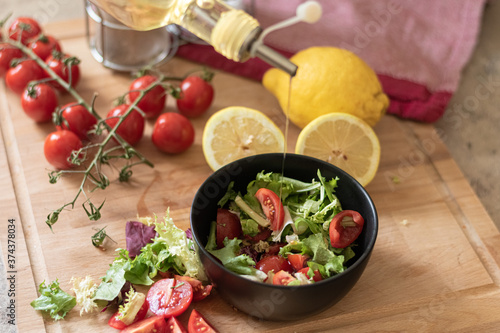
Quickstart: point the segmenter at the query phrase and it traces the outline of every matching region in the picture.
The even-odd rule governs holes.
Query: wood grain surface
[[[219,298],[216,291],[208,299],[193,305],[222,332],[357,331],[361,332],[386,331],[438,332],[443,331],[494,331],[500,324],[500,234],[455,164],[432,125],[415,123],[385,116],[375,129],[382,146],[381,164],[375,179],[366,187],[378,210],[380,222],[379,236],[367,269],[355,287],[340,303],[320,314],[301,321],[275,322],[259,321],[235,310]],[[183,228],[189,227],[190,206],[196,190],[211,173],[202,153],[201,140],[204,124],[211,114],[227,106],[240,105],[262,110],[284,131],[285,119],[276,100],[259,83],[225,73],[217,73],[214,82],[216,97],[213,105],[207,114],[192,121],[196,131],[195,143],[187,152],[177,155],[167,155],[157,151],[149,139],[153,124],[148,122],[145,136],[136,147],[155,164],[154,168],[143,166],[136,169],[129,183],[120,184],[112,174],[110,187],[104,191],[91,194],[94,202],[106,201],[99,222],[88,221],[79,201],[74,210],[64,210],[52,232],[44,223],[47,214],[73,198],[80,181],[78,177],[64,177],[55,185],[49,184],[47,174],[51,168],[43,156],[43,141],[54,125],[33,123],[22,111],[18,96],[0,87],[0,114],[1,124],[0,167],[3,172],[0,181],[0,242],[4,263],[7,262],[7,219],[14,218],[17,224],[17,320],[19,332],[114,332],[106,324],[111,313],[79,315],[78,306],[62,321],[54,322],[32,309],[29,303],[37,297],[36,287],[42,282],[58,279],[63,290],[70,291],[70,277],[88,275],[97,280],[104,275],[114,256],[114,249],[125,246],[125,222],[141,216],[156,214],[162,217],[168,208],[176,224]],[[114,99],[126,92],[131,80],[130,76],[105,69],[92,58],[87,47],[82,21],[51,24],[46,30],[61,39],[64,50],[81,58],[82,78],[77,90],[89,101],[97,91],[98,95],[96,106],[100,114],[106,114]],[[167,75],[181,75],[199,65],[175,58],[160,68]],[[107,241],[105,251],[93,248],[90,238],[96,229],[104,227],[117,244]],[[293,151],[299,128],[290,125],[287,150]],[[175,111],[173,98],[167,101],[167,111]],[[187,313],[179,318],[187,324]],[[61,103],[72,101],[69,97],[63,97]]]

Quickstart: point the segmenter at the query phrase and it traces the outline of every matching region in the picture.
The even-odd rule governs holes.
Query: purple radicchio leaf
[[[129,253],[130,258],[134,258],[136,256],[140,254],[142,248],[147,244],[153,242],[152,238],[153,240],[156,236],[155,226],[148,226],[140,222],[132,221],[128,221],[126,224],[126,248]]]

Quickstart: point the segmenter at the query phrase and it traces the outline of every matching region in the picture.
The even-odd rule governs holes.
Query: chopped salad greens
[[[292,285],[310,283],[324,279],[344,271],[346,262],[355,256],[353,249],[355,240],[361,231],[364,220],[350,217],[355,213],[360,216],[356,211],[342,211],[341,204],[335,194],[338,178],[326,179],[318,169],[317,178],[308,183],[282,176],[278,173],[261,171],[247,186],[246,193],[239,193],[234,190],[234,181],[229,185],[226,193],[218,203],[217,221],[212,222],[209,238],[205,248],[222,262],[225,267],[234,272],[254,280],[277,284],[288,284]],[[339,237],[344,240],[348,239],[340,249],[331,245]]]

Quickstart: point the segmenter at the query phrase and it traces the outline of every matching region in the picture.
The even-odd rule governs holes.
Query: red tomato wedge
[[[312,277],[315,282],[317,282],[323,279],[319,270],[315,270],[314,273],[313,277]],[[298,271],[298,273],[302,273],[307,276],[309,277],[308,272],[311,269],[308,267],[304,267]]]
[[[170,333],[187,333],[186,329],[184,327],[176,318],[177,317],[170,317],[167,322],[167,332]]]
[[[177,316],[183,313],[189,306],[193,298],[193,290],[190,283],[173,279],[162,279],[153,284],[148,293],[146,298],[149,304],[150,311],[159,316],[171,317],[172,316]]]
[[[272,256],[267,256],[258,261],[255,267],[260,270],[267,274],[271,269],[275,273],[280,271],[293,272],[293,269],[289,262],[283,257],[279,255],[270,255]]]
[[[333,217],[329,227],[330,240],[332,247],[339,248],[344,248],[348,246],[357,239],[363,229],[364,221],[363,217],[359,213],[355,211],[349,210],[344,210]]]
[[[282,228],[284,220],[284,215],[285,215],[283,206],[277,194],[270,190],[265,188],[261,188],[256,192],[255,196],[259,201],[262,207],[263,211],[267,218],[270,222],[270,228],[274,231],[280,230]]]
[[[223,241],[226,237],[230,240],[234,238],[238,238],[242,233],[242,229],[240,221],[237,215],[232,213],[226,209],[220,208],[217,210],[216,239],[217,247],[220,248],[224,247]]]
[[[305,267],[306,267],[306,261],[307,261],[309,257],[307,255],[297,254],[288,254],[287,257],[288,260],[295,271],[298,271]]]
[[[193,309],[190,315],[188,323],[188,332],[191,333],[215,333],[218,331],[213,328],[213,327],[199,312],[194,309]]]
[[[296,278],[291,275],[291,274],[283,270],[276,273],[273,278],[273,284],[276,285],[287,285],[291,282],[296,280]]]
[[[153,332],[158,333],[169,333],[168,328],[166,320],[164,316],[153,316],[135,323],[127,327],[120,332],[123,333],[149,333]]]
[[[175,279],[179,281],[183,281],[189,283],[193,289],[193,301],[199,301],[207,297],[210,293],[212,289],[212,285],[208,285],[204,286],[201,281],[198,280],[194,278],[187,276],[185,276],[175,275]]]

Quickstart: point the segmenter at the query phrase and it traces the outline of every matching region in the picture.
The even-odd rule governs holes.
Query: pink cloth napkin
[[[264,43],[289,56],[303,49],[313,46],[334,46],[351,50],[367,62],[378,74],[384,89],[391,99],[391,103],[388,112],[406,118],[427,122],[434,122],[443,115],[449,100],[459,84],[461,71],[469,59],[476,43],[486,0],[427,0],[411,1],[389,0],[320,0],[323,10],[323,15],[319,22],[312,24],[302,23],[270,33]],[[216,54],[210,46],[188,45],[179,49],[179,55],[200,62],[241,75],[260,80],[263,74],[269,67],[258,59],[253,59],[243,64],[236,64]],[[305,1],[299,0],[255,0],[253,14],[264,28],[294,15],[297,6]]]

